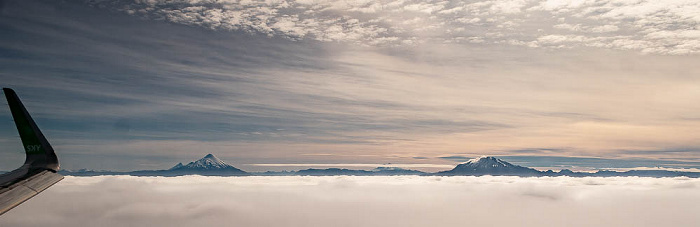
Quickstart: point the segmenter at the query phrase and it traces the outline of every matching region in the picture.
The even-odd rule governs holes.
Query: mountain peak
[[[464,164],[472,166],[493,167],[506,167],[513,166],[513,165],[507,162],[492,156],[481,156],[481,157],[468,160],[467,162],[463,163],[464,166]]]
[[[244,173],[243,171],[232,166],[226,163],[218,158],[212,154],[208,154],[200,159],[189,163],[186,165],[179,163],[169,170],[190,171],[231,171]]]
[[[496,161],[501,160],[497,158],[492,156],[479,156],[481,157],[471,159],[466,162],[469,163],[475,163],[485,161]]]
[[[467,162],[457,165],[454,169],[438,173],[438,174],[453,175],[535,175],[539,172],[537,170],[512,164],[492,156],[481,156],[481,157],[468,160]]]
[[[210,160],[211,162],[218,163],[224,163],[225,165],[224,161],[220,161],[222,160],[218,158],[212,154],[208,154],[202,158],[196,161]]]
[[[210,154],[212,153],[208,154],[202,158],[210,158],[211,160],[211,158],[215,159],[219,159],[217,158],[212,154]]]
[[[231,167],[233,166],[229,165],[216,157],[212,154],[207,154],[207,155],[197,161],[191,162],[188,164],[184,166],[187,167],[194,168],[213,169],[221,169]]]

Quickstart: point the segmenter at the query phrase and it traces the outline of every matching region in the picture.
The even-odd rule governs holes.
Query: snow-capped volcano
[[[482,156],[482,157],[471,159],[464,163],[457,165],[454,169],[447,171],[436,173],[439,175],[507,175],[530,176],[541,174],[537,170],[521,166],[515,165],[494,157]]]
[[[504,168],[512,167],[516,166],[512,164],[497,158],[488,156],[481,156],[481,157],[468,160],[468,161],[462,164],[458,165],[458,167],[460,166],[477,169],[479,168],[483,169],[490,168],[497,168],[499,167]]]
[[[191,162],[186,165],[179,163],[170,169],[168,170],[175,171],[185,171],[204,172],[208,172],[213,171],[218,172],[223,171],[235,173],[245,173],[245,172],[235,167],[228,164],[211,154],[207,154],[206,156],[198,160]]]

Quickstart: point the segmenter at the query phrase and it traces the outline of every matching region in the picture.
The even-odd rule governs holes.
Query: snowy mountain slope
[[[186,165],[179,163],[167,171],[186,172],[200,173],[211,172],[217,172],[239,173],[244,174],[247,173],[233,166],[228,164],[211,154],[207,154],[206,156],[198,160],[191,162]]]
[[[494,157],[482,156],[482,157],[473,159],[458,165],[451,170],[436,173],[436,175],[505,175],[528,176],[535,176],[543,174],[539,171],[531,168],[515,165]]]

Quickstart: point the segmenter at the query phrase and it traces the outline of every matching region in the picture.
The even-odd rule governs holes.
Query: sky
[[[255,1],[161,0],[108,1],[92,0],[38,1],[0,0],[0,86],[14,88],[60,156],[62,168],[114,170],[163,169],[212,154],[246,171],[288,170],[327,165],[361,168],[390,163],[431,171],[444,170],[470,158],[485,155],[497,156],[513,163],[532,167],[586,169],[655,167],[674,168],[700,168],[700,70],[700,2],[692,0],[647,1],[640,0],[372,1]],[[25,158],[7,107],[0,109],[0,170],[14,170]]]
[[[644,178],[634,177],[586,178],[554,177],[532,178],[484,176],[480,177],[422,177],[418,176],[380,177],[335,176],[331,177],[208,177],[202,176],[158,177],[107,176],[93,177],[69,177],[3,215],[0,224],[11,226],[144,226],[338,226],[342,227],[365,226],[457,226],[462,225],[485,226],[686,226],[696,226],[699,221],[700,178]]]

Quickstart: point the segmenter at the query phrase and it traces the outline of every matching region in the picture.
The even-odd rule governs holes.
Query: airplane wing
[[[26,159],[24,165],[13,171],[0,175],[0,216],[25,201],[36,195],[64,178],[62,175],[55,173],[59,170],[59,165],[57,157],[53,149],[39,129],[21,102],[19,98],[13,90],[9,88],[3,88],[6,97],[16,126],[18,130],[26,155]]]

